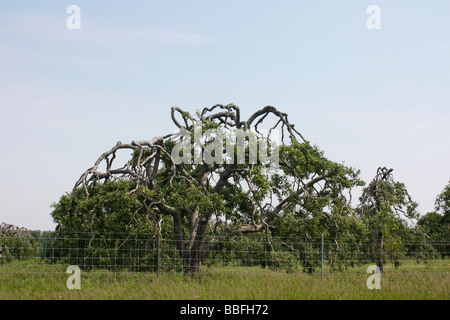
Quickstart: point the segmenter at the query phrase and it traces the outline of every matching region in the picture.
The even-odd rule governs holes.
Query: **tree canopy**
[[[283,221],[322,215],[329,224],[337,225],[334,216],[343,212],[349,205],[349,193],[352,187],[362,185],[357,170],[327,159],[319,148],[303,138],[288,120],[288,115],[271,106],[263,107],[243,122],[238,106],[231,105],[218,105],[204,109],[193,116],[177,107],[172,108],[171,117],[177,131],[145,141],[133,141],[127,144],[120,142],[100,156],[92,167],[85,171],[76,183],[72,193],[64,196],[54,207],[52,215],[60,231],[114,231],[129,232],[143,230],[161,233],[161,221],[172,226],[179,253],[189,264],[190,272],[198,272],[202,261],[216,244],[217,240],[239,234],[283,230]],[[116,153],[123,150],[131,152],[131,159],[120,167],[114,167]],[[257,141],[258,155],[278,156],[275,169],[269,167],[275,163],[252,156],[254,137]],[[207,161],[177,161],[177,157],[195,160],[196,152],[218,160],[221,153],[225,160],[213,162]],[[245,137],[240,141],[223,141],[231,135]],[[273,121],[264,135],[261,128],[265,125],[269,118]],[[201,132],[200,138],[196,138],[197,130]],[[280,141],[275,141],[275,131]],[[99,171],[102,163],[105,170]]]

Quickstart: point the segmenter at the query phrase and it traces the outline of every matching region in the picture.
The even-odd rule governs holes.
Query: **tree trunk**
[[[201,257],[201,252],[200,252],[196,250],[190,250],[188,260],[186,264],[188,268],[185,268],[185,272],[189,274],[190,275],[195,275],[200,273],[201,271],[202,258]]]
[[[193,275],[201,273],[201,266],[205,256],[204,238],[207,230],[207,220],[199,218],[198,212],[195,212],[191,217],[191,223],[190,238],[188,242],[185,240],[182,228],[182,223],[180,215],[176,214],[174,216],[174,228],[176,240],[176,248],[179,253],[183,263],[183,270],[186,274]]]
[[[202,236],[195,239],[197,240],[192,241],[190,246],[186,250],[183,258],[184,268],[184,272],[190,275],[195,275],[200,273],[201,271],[202,262],[205,258],[204,237]]]
[[[376,246],[377,253],[376,264],[381,272],[383,272],[384,267],[383,256],[383,236],[381,231],[377,230],[376,233]]]

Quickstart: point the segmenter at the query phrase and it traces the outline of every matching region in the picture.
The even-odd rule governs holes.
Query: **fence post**
[[[161,238],[160,236],[160,232],[158,232],[157,237],[157,278],[159,278],[160,272],[160,238]]]
[[[324,245],[324,237],[322,232],[321,237],[321,279],[323,279],[323,261]]]

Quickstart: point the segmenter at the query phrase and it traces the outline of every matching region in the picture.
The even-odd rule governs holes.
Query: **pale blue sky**
[[[190,112],[218,103],[239,105],[245,117],[267,104],[290,114],[290,119],[307,139],[318,145],[329,158],[360,169],[362,178],[368,182],[375,174],[378,166],[394,167],[394,178],[405,183],[422,213],[433,210],[434,198],[450,180],[450,19],[450,0],[409,1],[348,0],[344,1],[209,1],[4,1],[0,5],[0,143],[2,152],[0,182],[0,221],[35,229],[53,229],[50,204],[72,188],[79,175],[95,161],[99,155],[120,140],[124,142],[152,137],[172,132],[174,128],[170,120],[170,107],[176,105]],[[81,30],[70,30],[66,28],[67,6],[77,4],[81,10]],[[381,30],[369,30],[366,26],[368,5],[378,5],[381,11]]]

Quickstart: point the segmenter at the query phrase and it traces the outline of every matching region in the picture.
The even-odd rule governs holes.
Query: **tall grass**
[[[116,299],[120,300],[127,299],[138,300],[142,299],[159,300],[192,300],[197,298],[201,300],[306,300],[314,299],[327,300],[384,299],[382,300],[407,299],[421,300],[430,299],[449,300],[449,278],[448,272],[425,272],[426,269],[413,269],[414,271],[398,272],[394,270],[389,270],[381,275],[381,289],[369,290],[366,285],[368,274],[360,273],[325,273],[323,279],[318,274],[288,273],[254,267],[216,267],[206,268],[202,274],[192,277],[177,273],[161,274],[158,278],[155,273],[116,273],[104,270],[98,270],[81,273],[81,290],[69,290],[66,285],[69,274],[65,273],[67,266],[59,265],[47,265],[34,262],[33,266],[12,263],[0,266],[0,299],[18,300],[27,299],[89,299],[105,300]]]

